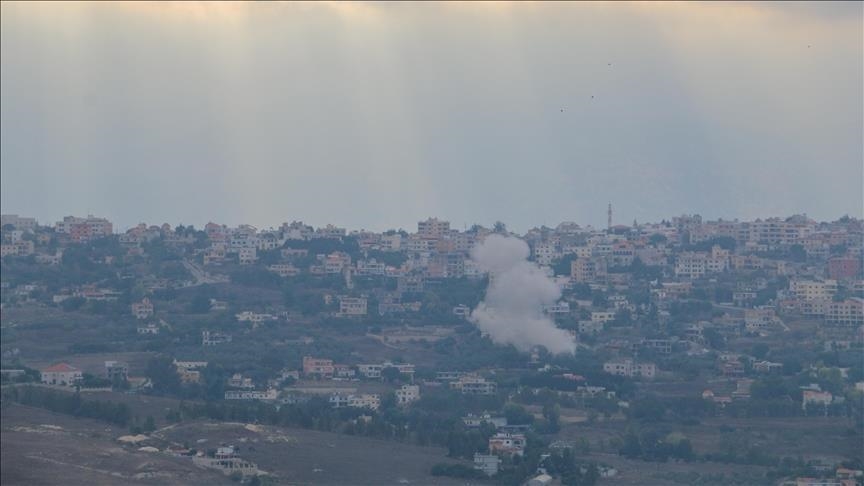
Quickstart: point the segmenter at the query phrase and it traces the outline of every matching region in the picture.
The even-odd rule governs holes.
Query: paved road
[[[192,275],[195,281],[191,286],[210,284],[224,283],[228,281],[228,277],[221,275],[217,275],[215,276],[210,274],[195,264],[187,260],[183,260],[183,265]]]

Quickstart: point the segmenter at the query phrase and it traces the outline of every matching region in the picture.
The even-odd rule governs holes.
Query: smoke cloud
[[[567,331],[557,328],[552,320],[542,312],[542,306],[557,302],[561,296],[560,289],[537,265],[527,260],[529,253],[529,246],[522,239],[492,234],[472,249],[471,257],[482,269],[490,273],[490,281],[485,298],[470,315],[470,320],[482,331],[488,334],[496,344],[511,344],[521,351],[527,351],[540,344],[553,353],[574,353],[576,344]]]

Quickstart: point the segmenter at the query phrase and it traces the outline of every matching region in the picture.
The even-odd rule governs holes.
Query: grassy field
[[[220,443],[238,446],[240,455],[256,463],[258,467],[274,475],[279,483],[304,485],[321,484],[380,485],[395,484],[438,485],[463,484],[465,482],[428,475],[433,464],[441,462],[459,462],[445,458],[446,449],[416,446],[394,442],[308,430],[244,424],[196,421],[162,429],[155,434],[168,440],[201,448],[216,448]]]
[[[847,419],[830,417],[826,418],[808,417],[774,418],[740,418],[717,417],[703,420],[697,425],[685,425],[673,423],[650,424],[650,426],[681,433],[690,440],[696,454],[717,453],[732,450],[742,453],[755,446],[769,456],[780,457],[789,456],[832,463],[859,457],[862,451],[862,436],[850,432],[850,424]],[[694,478],[693,474],[704,476],[723,474],[731,483],[734,477],[746,484],[748,477],[752,484],[764,484],[765,479],[759,479],[768,471],[768,467],[710,462],[671,462],[660,463],[631,460],[618,456],[612,442],[626,434],[627,422],[613,420],[591,423],[562,421],[564,426],[557,438],[577,445],[584,438],[590,443],[590,454],[583,457],[613,465],[621,472],[615,484],[665,484],[686,484],[703,481]],[[646,473],[651,480],[646,482]]]
[[[456,463],[461,462],[447,458],[444,448],[417,446],[396,442],[301,429],[207,421],[191,421],[169,426],[164,419],[165,410],[179,406],[179,400],[109,392],[88,393],[86,399],[108,400],[129,405],[133,414],[141,417],[154,416],[158,429],[147,443],[161,450],[174,443],[204,450],[227,444],[238,446],[241,457],[256,463],[279,484],[303,485],[320,484],[384,485],[391,484],[440,485],[461,484],[465,482],[430,476],[430,467],[439,462]],[[118,436],[129,434],[128,429],[115,427],[103,422],[76,418],[4,401],[2,420],[3,455],[2,460],[2,485],[59,484],[57,477],[69,477],[61,484],[221,484],[223,477],[195,468],[189,459],[171,457],[164,454],[139,452],[136,447],[124,446],[115,441]]]
[[[236,484],[220,473],[205,470],[195,467],[189,458],[178,458],[163,454],[137,451],[137,447],[123,445],[114,439],[125,434],[127,430],[111,426],[103,422],[76,418],[43,410],[4,402],[2,409],[2,433],[0,437],[2,456],[0,460],[0,481],[5,486],[62,485],[95,485]]]

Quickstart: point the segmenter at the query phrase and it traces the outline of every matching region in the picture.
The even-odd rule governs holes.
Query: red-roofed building
[[[47,368],[41,371],[41,381],[46,384],[72,386],[82,379],[82,372],[78,369],[66,363],[58,363]]]

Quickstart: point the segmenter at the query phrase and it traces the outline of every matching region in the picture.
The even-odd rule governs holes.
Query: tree
[[[656,234],[652,234],[649,238],[649,242],[653,245],[664,244],[667,242],[667,237],[664,235],[660,233],[654,233]]]
[[[807,253],[804,247],[800,244],[796,244],[789,247],[788,257],[791,261],[798,262],[806,262],[807,258]]]
[[[401,377],[401,373],[398,368],[394,367],[387,367],[381,370],[381,375],[382,379],[390,383],[398,381]]]
[[[200,314],[209,312],[210,308],[210,299],[205,295],[196,295],[192,300],[187,307],[187,312],[194,314]]]
[[[504,414],[507,419],[507,423],[510,425],[526,425],[531,424],[534,420],[534,416],[526,411],[524,407],[514,404],[507,404],[504,409]]]
[[[554,271],[555,275],[570,275],[571,271],[571,263],[578,257],[574,254],[566,254],[552,263],[552,267]]]
[[[557,433],[560,429],[560,408],[557,404],[553,403],[548,403],[543,405],[542,412],[544,419],[548,422],[549,428],[549,433]]]
[[[181,382],[171,359],[166,357],[161,357],[157,358],[153,358],[149,361],[145,372],[146,376],[150,379],[153,385],[153,390],[159,392],[169,394],[175,394],[179,392],[181,388]]]
[[[648,422],[658,422],[664,417],[666,410],[665,404],[658,398],[654,395],[649,395],[636,401],[631,405],[630,412],[631,416],[635,419],[642,420]]]
[[[156,429],[155,421],[153,417],[154,416],[147,416],[145,422],[145,423],[142,429],[145,433],[149,433],[155,431]]]

